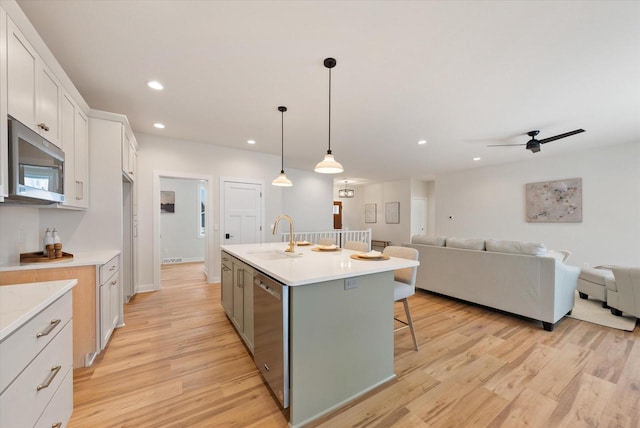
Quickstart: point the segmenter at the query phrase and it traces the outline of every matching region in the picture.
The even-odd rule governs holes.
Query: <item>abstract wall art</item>
[[[582,222],[582,178],[569,179],[526,184],[526,222],[534,222],[573,223]]]

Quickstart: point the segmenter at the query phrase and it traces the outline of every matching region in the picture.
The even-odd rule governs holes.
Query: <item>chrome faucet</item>
[[[281,214],[276,218],[273,229],[273,234],[274,236],[277,232],[278,225],[280,220],[284,219],[288,221],[290,228],[290,236],[289,247],[284,251],[288,252],[295,253],[295,245],[294,236],[293,221],[290,216],[285,214]]]

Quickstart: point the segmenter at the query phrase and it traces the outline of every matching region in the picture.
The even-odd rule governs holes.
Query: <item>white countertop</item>
[[[119,250],[105,250],[101,251],[76,252],[68,251],[73,255],[73,259],[69,261],[60,261],[36,263],[24,264],[19,264],[19,263],[0,266],[0,272],[5,271],[27,270],[36,269],[71,267],[93,265],[101,265],[106,263],[119,254]]]
[[[0,341],[8,336],[41,311],[63,295],[77,284],[77,279],[71,279],[14,285],[0,286]]]
[[[296,286],[309,284],[394,270],[420,265],[418,261],[396,258],[391,258],[387,260],[354,260],[349,256],[360,252],[344,249],[334,252],[317,252],[311,250],[317,245],[303,246],[296,246],[296,253],[301,253],[302,257],[290,257],[274,253],[274,251],[283,251],[288,247],[288,243],[276,243],[227,245],[222,245],[221,249],[288,286]]]

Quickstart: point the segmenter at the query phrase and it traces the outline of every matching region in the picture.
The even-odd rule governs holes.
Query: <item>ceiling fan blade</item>
[[[491,147],[508,146],[524,146],[527,144],[498,144],[496,145],[487,145],[487,147]]]
[[[544,139],[538,140],[540,144],[545,144],[545,143],[553,141],[567,137],[584,132],[586,131],[583,129],[579,129],[573,131],[562,134],[547,138]]]

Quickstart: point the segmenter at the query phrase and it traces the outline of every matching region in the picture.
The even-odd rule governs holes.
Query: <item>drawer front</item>
[[[45,346],[54,339],[72,317],[72,292],[67,292],[57,300],[0,343],[0,393],[6,389],[9,385]]]
[[[100,266],[99,270],[100,284],[104,284],[111,276],[119,270],[119,256],[116,256],[108,262],[101,266]]]
[[[62,428],[66,427],[73,411],[73,370],[69,370],[57,391],[40,418],[34,428]]]
[[[66,375],[72,374],[72,326],[73,322],[71,319],[62,330],[27,367],[9,387],[0,395],[0,427],[32,427],[37,421],[45,408],[61,384]]]

